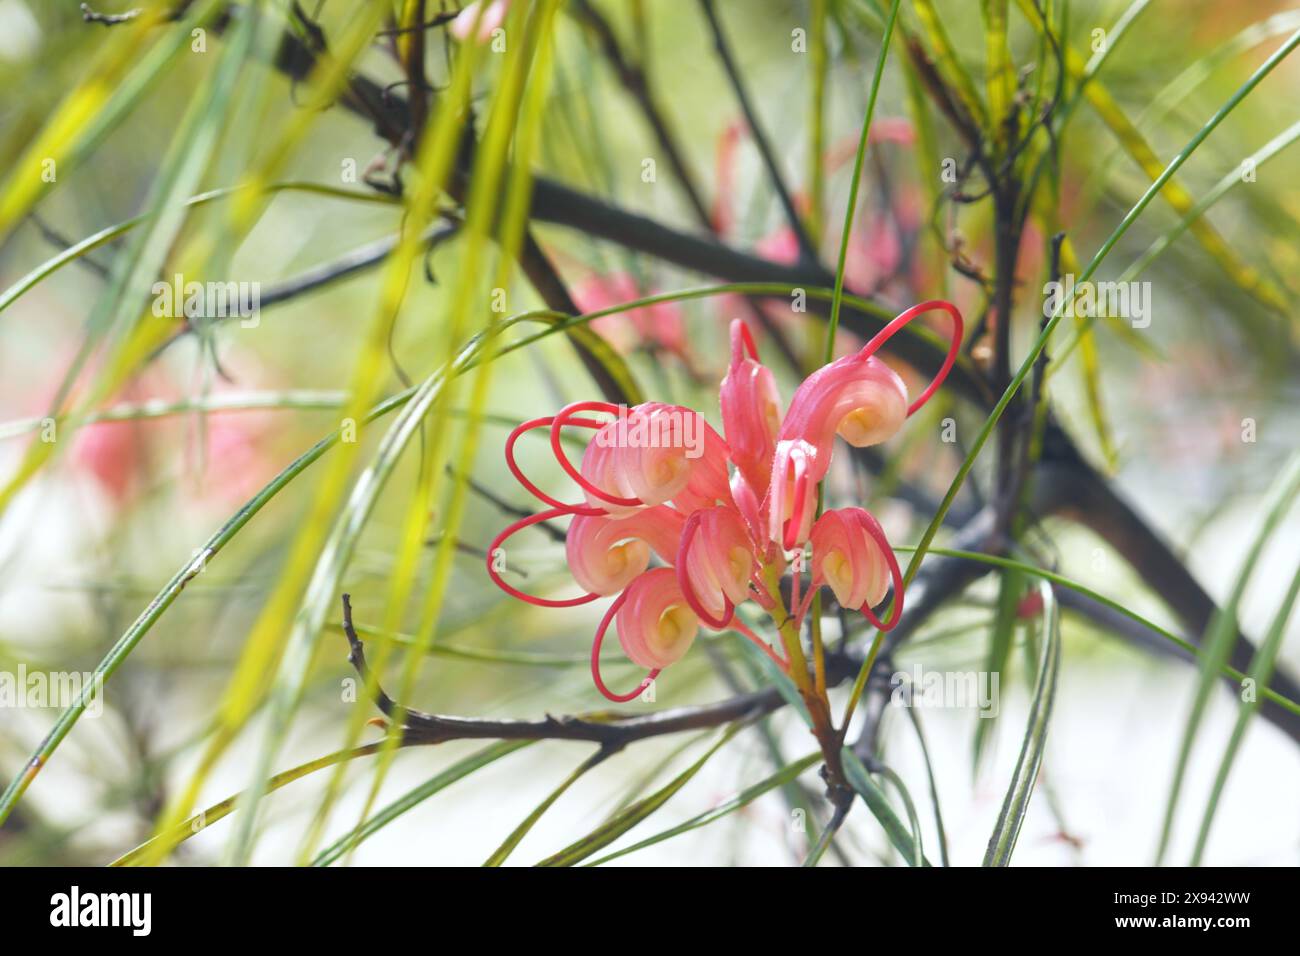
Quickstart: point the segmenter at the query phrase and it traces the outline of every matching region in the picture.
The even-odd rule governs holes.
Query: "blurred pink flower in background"
[[[859,208],[850,236],[845,265],[845,287],[851,293],[867,296],[879,291],[897,275],[904,262],[899,230],[915,233],[920,227],[922,202],[916,185],[910,182],[897,186],[890,200],[889,216]],[[719,140],[716,156],[716,196],[713,208],[713,226],[720,237],[727,238],[735,231],[733,186],[737,173],[737,149],[748,128],[742,120],[727,126]],[[796,265],[799,259],[799,243],[792,227],[784,222],[758,240],[753,248],[759,256],[781,265]],[[881,118],[873,123],[870,135],[871,143],[890,143],[911,147],[916,135],[910,122],[901,118]],[[855,157],[857,140],[846,139],[828,149],[823,158],[826,173],[834,173]],[[842,221],[825,221],[823,236],[815,237],[828,264],[834,265],[838,258],[838,243]],[[744,313],[741,296],[729,295],[719,297],[718,310],[728,318]],[[762,305],[765,314],[774,321],[791,322],[795,317],[788,309],[771,302]],[[796,207],[805,211],[810,200],[802,190],[793,196]],[[921,286],[918,262],[913,269],[914,288]],[[843,347],[849,351],[857,346],[853,339],[846,337]]]
[[[267,447],[272,433],[272,416],[284,414],[265,410],[228,410],[209,413],[201,424],[195,411],[162,417],[107,420],[84,423],[73,432],[65,465],[74,481],[88,481],[99,490],[114,513],[137,505],[150,486],[177,479],[190,484],[186,498],[225,511],[235,508],[263,486],[280,469]],[[98,413],[152,402],[175,403],[197,394],[159,364],[148,368],[97,409]],[[14,403],[29,417],[44,420],[49,414],[60,386],[75,354],[75,346],[67,347],[58,361],[51,362],[44,382],[23,392],[25,398]],[[212,397],[250,392],[253,383],[268,388],[274,377],[244,356],[238,376],[241,386],[218,380],[209,391]],[[80,409],[97,373],[89,364],[75,382],[64,409]],[[55,440],[62,440],[70,421],[55,424]],[[32,440],[43,440],[39,430]]]
[[[150,427],[150,423],[134,421],[114,421],[89,424],[79,429],[74,437],[71,454],[72,466],[74,475],[90,477],[106,492],[115,506],[122,507],[130,504],[141,489],[142,481],[141,470],[146,457],[148,444],[145,432]]]
[[[485,7],[484,0],[476,0],[463,8],[452,22],[449,28],[452,35],[463,42],[473,37],[479,43],[486,43],[491,37],[492,32],[503,24],[509,8],[509,0],[489,0]],[[476,22],[479,27],[474,34]]]
[[[192,475],[204,499],[218,504],[221,510],[228,511],[248,500],[273,478],[281,467],[268,448],[274,430],[273,415],[282,414],[264,411],[231,411],[207,415],[204,425],[203,455],[197,455],[199,425],[192,415],[186,426],[190,449],[185,471]],[[237,391],[224,383],[213,392],[217,395]]]
[[[599,318],[592,322],[592,327],[621,352],[627,354],[642,345],[671,353],[689,363],[689,348],[683,312],[676,302],[664,302],[645,306]],[[632,276],[625,272],[614,272],[607,275],[593,275],[573,287],[572,294],[575,302],[584,313],[605,309],[649,295]]]
[[[154,423],[146,421],[118,420],[83,425],[72,434],[66,464],[75,480],[90,481],[115,509],[129,506],[144,489],[143,467],[148,457],[150,430]],[[16,400],[8,404],[20,411],[20,415],[41,420],[41,425],[31,441],[63,440],[73,424],[63,421],[48,421],[66,375],[76,357],[78,345],[65,343],[53,360],[42,362],[35,382],[5,375],[6,382],[16,382]],[[156,369],[150,369],[121,389],[104,407],[141,402],[167,381]],[[98,372],[94,363],[87,363],[72,386],[63,409],[79,409]]]

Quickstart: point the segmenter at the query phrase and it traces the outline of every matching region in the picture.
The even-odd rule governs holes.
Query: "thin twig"
[[[687,731],[712,728],[740,720],[754,719],[781,708],[786,703],[775,688],[743,694],[715,704],[677,708],[629,717],[603,712],[557,717],[550,715],[541,720],[487,720],[430,714],[399,705],[375,682],[375,704],[387,717],[402,720],[398,730],[405,740],[424,743],[439,743],[461,739],[548,739],[595,742],[606,748],[619,749],[637,740]],[[362,644],[353,626],[349,594],[343,594],[343,629],[350,646],[349,661],[363,680],[370,681]]]
[[[83,21],[90,23],[98,23],[107,27],[124,23],[136,18],[143,13],[143,8],[136,8],[117,14],[107,14],[94,11],[88,4],[84,2],[80,4]]]
[[[592,28],[611,67],[640,108],[701,226],[721,239],[719,227],[704,201],[684,158],[684,154],[671,131],[666,117],[654,99],[643,67],[633,63],[623,50],[609,22],[586,0],[578,0],[576,7],[579,14]],[[791,368],[798,370],[803,366],[784,328],[774,321],[757,299],[747,296],[745,300],[754,319],[772,341]]]
[[[775,154],[758,118],[717,16],[712,0],[699,0],[702,10],[709,24],[715,47],[759,152],[774,190],[784,211],[789,226],[795,235],[803,262],[810,263],[818,261],[817,248],[810,238],[780,169]]]
[[[644,70],[639,64],[633,63],[623,50],[609,21],[586,0],[576,0],[574,10],[592,30],[615,74],[629,94],[636,100],[676,178],[677,182],[699,220],[706,225],[710,222],[709,210],[663,113],[652,95]]]

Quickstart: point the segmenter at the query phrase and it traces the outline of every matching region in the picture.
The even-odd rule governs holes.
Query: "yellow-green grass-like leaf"
[[[1016,130],[1008,131],[1006,124],[1010,114],[1012,99],[1016,91],[1016,78],[1008,44],[1008,0],[981,0],[981,9],[985,23],[986,85],[993,142],[1001,148],[1005,148],[1009,132],[1014,135]]]
[[[1195,198],[1176,179],[1162,174],[1167,168],[1144,137],[1105,87],[1089,75],[1088,66],[1074,48],[1063,45],[1067,71],[1073,80],[1082,85],[1082,95],[1118,141],[1123,149],[1153,183],[1160,182],[1160,194],[1176,212],[1186,216],[1196,207]],[[1259,271],[1242,260],[1209,222],[1201,218],[1194,218],[1189,225],[1190,230],[1204,249],[1238,287],[1274,311],[1285,312],[1287,305],[1285,296]],[[1040,30],[1044,29],[1042,18],[1030,0],[1017,0],[1027,18]]]
[[[300,631],[308,622],[295,618],[313,567],[338,555],[321,553],[359,450],[358,443],[347,443],[331,459],[300,529],[289,549],[288,563],[251,631],[220,707],[213,736],[188,784],[176,792],[159,821],[160,832],[187,814],[203,781],[268,692],[285,653],[292,653],[299,662],[307,647]],[[411,197],[404,235],[389,257],[373,316],[364,331],[350,380],[348,405],[343,417],[359,423],[378,396],[390,332],[404,300],[421,233],[434,215],[439,192],[451,169],[456,138],[450,135],[462,119],[459,108],[468,91],[469,68],[454,71],[452,87],[444,96],[432,136],[427,139],[417,162],[425,174]],[[346,80],[348,60],[345,51],[354,56],[369,42],[384,6],[371,1],[356,12],[334,58],[324,62],[325,88]],[[267,732],[269,741],[284,728],[285,714],[297,701],[292,687],[279,684]],[[255,779],[245,791],[244,802],[251,808],[258,802],[275,747],[264,745],[254,763]],[[247,847],[256,814],[248,811],[238,822],[233,842],[236,857]],[[299,136],[303,129],[294,122],[288,132]],[[305,604],[319,614],[320,599]],[[247,221],[247,210],[236,211],[237,220]],[[285,639],[291,631],[300,637]]]
[[[758,783],[745,789],[726,801],[684,822],[622,849],[583,864],[583,866],[597,866],[688,832],[708,825],[748,805],[762,795],[791,783],[821,759],[821,752],[814,752],[792,762]]]
[[[1061,649],[1058,605],[1050,584],[1043,580],[1039,585],[1043,600],[1043,636],[1036,683],[1021,751],[984,858],[983,866],[1008,866],[1028,809],[1041,765],[1055,696]]]
[[[830,363],[834,356],[835,339],[844,289],[846,263],[862,170],[869,139],[869,134],[886,61],[897,18],[901,0],[893,0],[888,17],[870,89],[864,118],[861,126],[840,242],[836,268],[835,289],[825,335],[824,363]]]
[[[930,862],[920,853],[919,834],[901,820],[891,806],[885,793],[875,782],[866,768],[849,747],[842,749],[842,760],[847,780],[883,828],[891,843],[911,866],[931,866]],[[915,824],[915,813],[909,797],[909,819]]]
[[[88,69],[88,77],[61,102],[0,187],[0,237],[4,236],[58,181],[67,181],[70,171],[80,165],[109,132],[131,113],[145,93],[161,78],[174,58],[191,42],[191,31],[208,22],[224,4],[219,0],[210,0],[194,6],[181,21],[163,27],[167,12],[165,3],[153,2],[132,22],[112,31]],[[162,35],[150,45],[146,38],[157,30]]]
[[[1124,270],[1116,281],[1122,284],[1136,279],[1180,237],[1192,223],[1243,181],[1240,167],[1225,174],[1198,200],[1196,207],[1160,236],[1131,264]],[[1244,160],[1257,170],[1270,160],[1300,140],[1300,121],[1281,132]],[[1088,316],[1077,326],[1075,334],[1053,359],[1048,375],[1054,374],[1068,359],[1075,348],[1081,346],[1083,340],[1095,322],[1095,316]]]
[[[961,63],[943,26],[943,21],[931,0],[913,0],[912,7],[920,23],[923,35],[934,54],[935,64],[940,75],[955,92],[969,115],[981,128],[988,128],[988,114],[969,73]]]
[[[75,243],[39,265],[20,278],[0,294],[0,313],[6,309],[32,288],[68,264],[79,259],[98,248],[127,233],[150,218],[150,214],[146,213],[107,227]],[[307,182],[277,182],[265,187],[268,194],[283,191],[299,191],[372,204],[397,205],[398,201],[393,197],[383,194]],[[196,207],[229,197],[243,188],[239,186],[213,190],[192,197],[184,202],[187,207]]]
[[[730,725],[713,745],[695,762],[661,789],[637,801],[590,833],[537,864],[546,867],[574,865],[607,846],[661,808],[693,778],[714,755],[748,723],[742,721]]]
[[[513,851],[541,817],[566,791],[584,775],[613,754],[601,748],[585,760],[556,787],[511,833],[483,864],[484,867],[500,867]]]
[[[1179,104],[1185,102],[1195,89],[1211,77],[1215,71],[1235,57],[1268,40],[1292,32],[1300,27],[1300,9],[1277,13],[1249,26],[1207,54],[1198,58],[1159,91],[1135,118],[1134,123],[1139,129],[1148,129],[1164,121]],[[1098,160],[1081,190],[1085,196],[1096,196],[1123,153],[1109,153]]]
[[[479,751],[439,773],[367,819],[363,823],[323,850],[311,863],[318,867],[329,866],[365,840],[400,816],[447,787],[495,761],[536,742],[529,740],[501,741]]]
[[[366,833],[366,837],[398,815],[439,790],[495,760],[535,742],[524,740],[499,742],[456,764],[439,774],[395,805],[402,808],[386,816],[377,814]],[[377,753],[382,743],[373,743],[337,751],[277,774],[266,783],[269,793],[319,770]],[[235,810],[240,794],[236,794],[204,809],[187,820],[168,838],[178,843],[196,835]],[[133,866],[141,863],[155,840],[161,839],[157,836],[111,862],[110,866]]]
[[[926,737],[923,731],[917,707],[908,707],[907,712],[917,738],[926,770],[928,787],[934,815],[942,866],[950,866],[946,830],[941,813],[937,782]]]
[[[1300,453],[1296,453],[1279,474],[1266,500],[1261,524],[1246,554],[1227,599],[1212,620],[1203,641],[1204,648],[1197,684],[1180,743],[1156,853],[1156,865],[1163,863],[1172,833],[1173,824],[1192,751],[1211,693],[1238,633],[1238,611],[1242,598],[1265,546],[1300,492]]]
[[[1021,571],[1009,569],[1002,572],[999,582],[999,591],[987,655],[984,667],[987,673],[1001,675],[1005,681],[1011,656],[1018,617],[1018,610],[1025,583]],[[978,774],[986,749],[986,744],[996,724],[995,716],[982,716],[976,723],[973,747],[973,770]]]
[[[1267,684],[1273,672],[1286,630],[1286,626],[1300,592],[1300,567],[1298,567],[1280,606],[1248,669],[1247,677],[1252,693],[1247,694],[1244,686],[1237,719],[1219,767],[1201,824],[1191,862],[1192,866],[1200,866],[1215,814],[1230,772],[1251,720],[1259,706],[1259,697],[1256,689]]]
[[[141,342],[163,326],[163,322],[131,323],[131,317],[138,315],[137,293],[150,288],[181,228],[185,210],[182,197],[193,194],[210,157],[211,150],[228,118],[228,105],[237,78],[250,53],[256,17],[244,17],[217,64],[201,84],[201,93],[192,99],[172,139],[151,196],[151,205],[160,210],[115,262],[108,290],[98,299],[88,324],[88,332],[52,400],[50,416],[58,422],[74,385],[94,349],[107,339],[111,341],[109,357],[91,389],[86,405],[93,408],[119,389],[134,367],[132,359]],[[0,490],[0,513],[4,512],[21,489],[30,481],[66,442],[39,442],[30,444],[17,470]],[[80,413],[72,414],[71,430],[79,425]]]
[[[556,0],[510,10],[506,28],[525,41],[508,49],[471,175],[460,269],[451,295],[446,332],[450,344],[466,335],[481,287],[479,263],[486,259],[494,224],[501,221],[495,236],[500,252],[490,279],[492,289],[508,289],[527,227],[531,183],[530,172],[550,71],[553,25],[559,4]],[[399,623],[415,586],[415,576],[423,555],[431,503],[443,501],[446,472],[442,469],[427,469],[408,500],[395,567],[388,582],[386,627],[394,629]],[[467,476],[462,471],[451,476],[451,487],[442,506],[442,536],[436,548],[432,573],[424,590],[418,635],[421,649],[436,641],[455,551],[455,544],[468,496]],[[470,377],[469,416],[457,447],[450,452],[450,461],[472,461],[475,457],[493,365],[490,359],[498,337],[484,337],[484,361],[475,366]],[[453,377],[420,414],[430,425],[426,448],[434,460],[442,459],[451,436],[441,409],[452,402],[458,383]],[[399,681],[399,700],[407,699],[414,689],[424,656],[418,647],[407,655]],[[364,818],[382,786],[393,754],[382,754],[362,814]],[[313,588],[303,600],[327,608],[333,599],[328,588]],[[333,802],[332,787],[321,804],[317,820],[323,820]],[[352,546],[348,544],[335,571],[335,590]],[[304,858],[310,854],[316,837],[310,832],[301,847]],[[307,663],[305,657],[299,661],[300,674],[290,675],[289,683],[301,683]],[[314,644],[320,632],[304,632]],[[359,733],[360,727],[353,720],[348,733]],[[376,675],[382,666],[382,660],[375,663]]]

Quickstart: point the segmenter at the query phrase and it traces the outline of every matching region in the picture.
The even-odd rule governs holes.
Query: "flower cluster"
[[[542,607],[570,607],[614,596],[594,636],[591,659],[593,681],[603,695],[617,703],[633,699],[665,668],[685,655],[701,627],[738,630],[787,670],[790,663],[736,617],[736,606],[751,599],[797,635],[817,589],[829,586],[842,608],[861,611],[875,626],[887,629],[895,625],[903,608],[903,577],[881,526],[868,511],[854,506],[817,513],[818,487],[829,470],[836,434],[857,448],[884,442],[936,392],[953,365],[963,333],[962,316],[951,303],[934,299],[902,312],[857,353],[838,359],[811,374],[796,390],[783,414],[774,374],[759,361],[751,332],[739,319],[731,324],[731,361],[719,392],[725,439],[689,408],[652,402],[627,408],[596,401],[572,403],[557,414],[524,422],[511,432],[505,446],[506,461],[516,480],[548,508],[509,525],[489,545],[487,567],[492,580],[510,595]],[[570,516],[565,550],[574,579],[586,594],[555,600],[524,593],[504,580],[498,568],[503,542],[525,527]],[[932,382],[910,404],[904,380],[874,353],[917,315],[943,310],[952,318],[952,340],[946,359]],[[524,475],[515,458],[515,444],[524,433],[547,427],[553,455],[584,495],[580,503],[566,503],[549,496]],[[611,691],[600,676],[599,657],[605,634],[613,621],[626,656],[650,672],[636,689],[623,695]],[[578,467],[566,456],[561,439],[566,426],[595,432]],[[894,597],[888,621],[880,621],[873,611],[893,585]],[[788,610],[780,582],[788,569],[793,574]],[[799,595],[805,570],[811,576],[803,599]]]

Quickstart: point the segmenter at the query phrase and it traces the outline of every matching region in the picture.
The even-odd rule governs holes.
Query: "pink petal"
[[[781,424],[780,398],[772,373],[752,355],[753,341],[745,324],[738,319],[731,323],[731,363],[720,389],[720,403],[724,429],[732,460],[752,489],[766,488],[769,483],[776,438]]]
[[[677,575],[680,588],[697,615],[720,627],[730,608],[744,602],[748,596],[749,581],[754,565],[753,545],[740,514],[735,508],[720,506],[696,511],[687,522],[677,560]]]
[[[880,359],[865,355],[865,351],[835,361],[810,375],[793,396],[778,437],[778,442],[800,440],[812,445],[811,470],[812,480],[817,483],[824,477],[829,466],[834,437],[837,433],[854,446],[863,447],[884,441],[899,430],[908,413],[907,390],[901,378]]]
[[[619,418],[597,430],[584,455],[580,474],[604,495],[596,494],[589,488],[584,490],[592,507],[604,507],[616,516],[640,506],[655,506],[680,497],[688,510],[729,497],[726,474],[726,445],[698,413],[685,407],[648,402],[619,412]]]
[[[738,469],[731,477],[730,486],[732,500],[746,524],[751,536],[761,551],[767,543],[766,530],[761,519],[761,509],[757,493]]]
[[[587,591],[606,596],[619,592],[649,567],[651,550],[670,565],[676,560],[679,540],[685,519],[672,508],[660,506],[638,511],[624,518],[579,515],[572,520],[566,538],[566,556],[575,580]]]
[[[480,19],[479,11],[485,0],[476,0],[463,8],[451,24],[449,30],[454,37],[463,42],[467,40],[473,35],[478,43],[485,43],[490,39],[493,31],[501,26],[508,11],[509,0],[490,0]],[[476,22],[478,26],[477,35],[474,34]]]
[[[630,660],[641,666],[653,669],[661,669],[679,660],[691,646],[698,631],[699,621],[689,608],[679,588],[675,572],[667,567],[646,571],[630,584],[616,618],[619,641]]]

